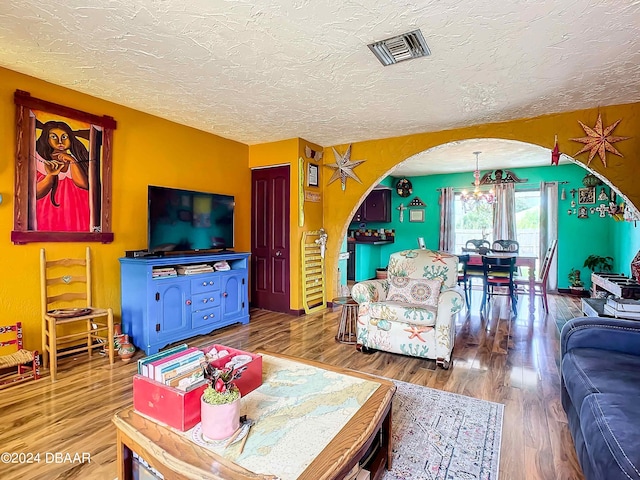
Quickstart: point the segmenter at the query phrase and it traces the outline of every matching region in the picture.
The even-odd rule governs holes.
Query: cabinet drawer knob
[[[213,302],[214,300],[214,298],[212,297],[208,299],[210,300],[208,301]]]
[[[186,300],[186,305],[191,305],[192,301],[191,303],[191,300]]]
[[[207,303],[208,299],[204,298],[203,301],[203,303]]]
[[[214,281],[210,281],[209,284],[210,285],[214,285]]]
[[[206,281],[202,283],[202,286],[207,286],[207,282]]]
[[[223,297],[227,297],[228,295],[227,291],[226,293],[225,291],[223,294]]]
[[[208,315],[204,315],[203,318],[203,320],[206,320],[208,317]]]

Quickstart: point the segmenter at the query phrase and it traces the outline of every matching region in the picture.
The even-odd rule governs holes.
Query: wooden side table
[[[336,297],[331,301],[335,305],[342,305],[342,310],[337,334],[335,337],[336,341],[347,344],[356,344],[357,336],[356,324],[358,315],[358,303],[351,297],[344,296],[342,297]]]

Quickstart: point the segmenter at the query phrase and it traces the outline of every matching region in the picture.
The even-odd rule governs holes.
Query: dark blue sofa
[[[570,320],[563,328],[561,334],[561,393],[562,403],[567,415],[579,462],[587,480],[640,480],[640,321],[592,317],[580,317]]]

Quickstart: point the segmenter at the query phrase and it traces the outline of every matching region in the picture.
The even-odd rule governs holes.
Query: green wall
[[[630,265],[634,257],[640,250],[640,227],[631,222],[622,222],[615,222],[612,234],[612,243],[614,247],[612,255],[614,259],[614,271],[619,272],[628,276],[631,275]]]
[[[576,214],[568,215],[567,210],[571,208],[571,190],[583,187],[582,180],[586,173],[584,169],[574,164],[517,169],[511,169],[519,178],[527,179],[526,186],[517,188],[538,189],[541,181],[565,181],[569,183],[559,186],[559,198],[563,187],[566,191],[566,200],[559,200],[558,241],[558,288],[568,288],[567,274],[572,267],[581,269],[586,289],[590,286],[590,271],[583,267],[584,259],[591,254],[614,257],[614,270],[629,274],[629,264],[640,248],[640,231],[631,222],[616,222],[610,217],[600,218],[597,212],[584,219],[579,219]],[[439,240],[439,188],[449,186],[457,188],[472,188],[473,172],[412,177],[413,193],[407,198],[402,198],[392,191],[392,223],[367,223],[365,228],[391,228],[396,230],[395,243],[381,246],[358,245],[356,276],[357,281],[375,277],[375,268],[386,266],[390,254],[397,251],[418,248],[417,237],[423,236],[428,249],[437,249]],[[404,214],[404,222],[400,223],[397,207],[402,203],[406,204],[416,196],[427,204],[424,223],[409,222],[407,209]],[[385,179],[385,185],[395,185],[393,180]],[[605,201],[597,201],[591,206],[596,207]],[[357,228],[359,224],[353,223],[350,228]],[[596,193],[600,193],[600,187],[596,187]],[[604,187],[608,194],[610,188]]]

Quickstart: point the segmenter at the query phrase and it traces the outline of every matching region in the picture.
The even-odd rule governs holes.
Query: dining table
[[[530,310],[532,313],[535,308],[535,265],[538,257],[534,255],[521,254],[516,252],[495,252],[491,251],[483,254],[471,252],[456,253],[455,255],[469,255],[468,267],[478,267],[478,265],[481,269],[483,264],[482,259],[483,256],[508,258],[509,257],[516,257],[516,267],[528,267],[529,298]]]

